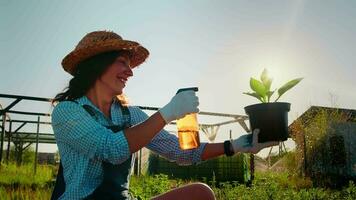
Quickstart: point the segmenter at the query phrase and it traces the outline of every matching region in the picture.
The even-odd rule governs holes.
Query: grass
[[[0,186],[0,196],[2,200],[46,200],[50,199],[52,190],[53,189],[48,187],[40,188],[34,188],[23,186],[25,187],[19,187],[15,188]]]
[[[303,200],[314,199],[356,199],[356,185],[351,181],[348,186],[338,190],[334,190],[326,188],[313,187],[312,180],[291,176],[287,173],[256,173],[255,179],[250,187],[236,182],[225,182],[207,181],[206,183],[210,185],[214,191],[218,200],[233,200],[237,199],[246,200],[250,199],[257,200],[282,199],[298,199]],[[46,199],[50,199],[51,194],[53,187],[52,181],[55,176],[56,170],[53,166],[39,165],[36,177],[33,174],[33,165],[25,165],[21,167],[17,167],[13,164],[9,165],[2,165],[0,171],[0,194],[1,200],[21,200],[34,199],[39,200]],[[153,176],[132,176],[130,184],[130,190],[135,196],[141,199],[149,199],[154,196],[191,182],[195,182],[195,180],[171,179],[166,175],[160,174]]]
[[[290,176],[286,173],[257,173],[254,181],[252,186],[250,187],[244,185],[240,185],[236,183],[222,183],[218,186],[214,186],[213,189],[216,195],[217,199],[239,199],[244,200],[251,199],[256,200],[283,199],[298,199],[302,200],[307,199],[307,200],[326,199],[356,199],[356,187],[352,181],[347,187],[339,190],[333,190],[326,188],[313,187],[313,183],[308,179],[299,178]]]
[[[2,164],[1,167],[0,185],[5,187],[10,186],[15,188],[20,186],[36,188],[41,188],[46,186],[51,183],[52,179],[54,178],[55,170],[54,166],[46,165],[38,165],[36,175],[34,173],[34,169],[32,164],[26,164],[19,167],[13,163],[8,164]]]
[[[356,199],[356,185],[351,181],[348,186],[340,190],[333,190],[326,188],[313,187],[313,183],[308,179],[289,176],[287,173],[256,173],[256,178],[251,186],[247,186],[243,184],[239,184],[238,182],[222,182],[220,183],[212,181],[207,182],[212,188],[218,200],[267,200],[271,199],[276,200],[295,199],[300,200],[335,199]],[[180,179],[169,179],[168,176],[162,174],[151,177],[153,176],[132,177],[131,188],[133,194],[141,199],[146,199],[165,192],[169,190],[194,181],[195,180],[183,181]]]
[[[32,199],[41,200],[46,200],[50,199],[52,188],[52,180],[54,176],[56,170],[54,166],[44,165],[38,165],[36,175],[34,175],[34,170],[32,164],[26,164],[19,167],[13,163],[8,164],[2,164],[0,171],[0,194],[1,200],[34,200]]]

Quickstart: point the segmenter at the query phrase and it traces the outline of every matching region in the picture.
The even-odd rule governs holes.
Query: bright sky
[[[277,88],[287,81],[299,77],[305,77],[302,82],[282,97],[280,101],[288,101],[293,105],[289,114],[290,123],[312,105],[331,106],[356,109],[356,95],[354,91],[356,68],[356,40],[356,20],[356,1],[307,0],[243,1],[232,0],[212,1],[205,0],[167,1],[145,1],[131,0],[123,1],[63,0],[59,1],[31,0],[0,0],[0,72],[1,76],[0,93],[46,97],[52,97],[66,86],[71,76],[65,73],[60,64],[63,57],[73,49],[78,42],[86,33],[96,30],[111,30],[118,33],[125,39],[137,41],[147,48],[151,54],[147,61],[134,71],[134,77],[130,79],[125,90],[132,104],[160,107],[165,105],[180,87],[199,86],[200,110],[236,114],[244,114],[244,107],[258,102],[254,98],[241,94],[249,90],[249,79],[252,75],[257,78],[265,67],[275,79],[272,88]],[[228,132],[231,128],[234,138],[244,132],[236,123],[220,129],[217,141],[222,141],[228,137]],[[19,110],[23,109],[50,112],[50,105],[21,103],[13,109]],[[54,150],[53,147],[41,146],[40,151]],[[214,118],[215,122],[227,120],[222,118]],[[7,105],[7,101],[0,98],[0,103]]]

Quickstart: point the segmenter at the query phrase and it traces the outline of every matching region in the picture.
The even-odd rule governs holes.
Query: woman
[[[193,91],[184,91],[174,96],[169,103],[149,117],[137,107],[127,106],[123,96],[123,90],[128,80],[133,74],[133,69],[143,63],[149,55],[148,50],[136,42],[124,40],[116,33],[107,31],[96,31],[88,34],[79,42],[75,49],[62,60],[63,69],[73,76],[65,92],[57,94],[53,101],[56,105],[52,114],[52,124],[61,158],[61,168],[63,165],[63,181],[59,184],[62,189],[53,199],[101,199],[131,199],[129,192],[129,181],[131,164],[134,159],[133,153],[145,147],[181,165],[193,164],[225,154],[230,156],[238,152],[249,152],[256,153],[263,148],[278,143],[257,143],[257,134],[253,133],[253,140],[252,144],[247,141],[247,136],[223,143],[207,144],[203,143],[198,149],[180,151],[177,138],[163,129],[166,124],[187,114],[199,112],[198,105],[198,98]],[[201,183],[194,183],[170,191],[155,197],[152,199],[215,199],[214,195],[209,186]],[[58,192],[57,185],[54,193]]]

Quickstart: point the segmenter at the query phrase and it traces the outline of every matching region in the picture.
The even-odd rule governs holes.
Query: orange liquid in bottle
[[[178,135],[180,148],[184,150],[192,149],[197,148],[200,146],[199,130],[196,113],[193,114],[190,114],[185,116],[185,117],[178,120],[177,121]]]
[[[200,146],[199,132],[197,131],[178,131],[179,142],[180,148],[185,150],[192,149],[196,148]]]

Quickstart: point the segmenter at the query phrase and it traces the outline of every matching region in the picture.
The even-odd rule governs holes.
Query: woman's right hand
[[[163,118],[167,124],[174,120],[179,119],[190,113],[195,113],[199,112],[198,106],[199,104],[199,100],[194,91],[190,90],[186,91],[180,92],[173,97],[169,103],[159,110],[160,113]]]

